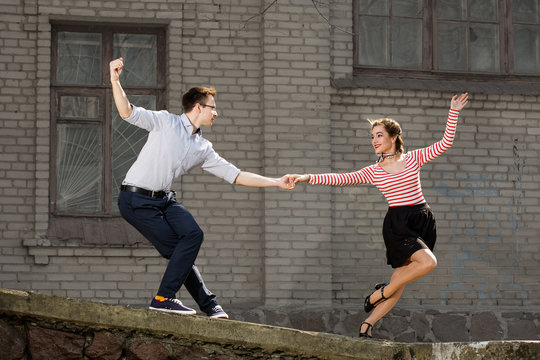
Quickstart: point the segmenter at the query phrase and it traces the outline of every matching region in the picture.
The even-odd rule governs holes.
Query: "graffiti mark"
[[[453,248],[452,261],[454,279],[441,293],[441,302],[444,306],[454,291],[477,295],[477,304],[493,305],[500,298],[502,291],[512,289],[517,292],[523,300],[527,300],[527,292],[522,286],[514,283],[514,273],[519,261],[518,233],[520,228],[521,200],[512,195],[509,199],[501,196],[497,181],[500,175],[488,173],[476,174],[471,173],[459,174],[441,172],[441,182],[435,187],[435,191],[452,203],[450,242]],[[520,188],[520,169],[523,165],[519,160],[519,152],[516,148],[514,170],[516,174],[512,175],[515,188]],[[509,224],[512,230],[512,239],[508,239],[505,232]],[[490,199],[503,199],[495,205],[491,204]],[[462,183],[459,188],[455,186],[456,180]]]
[[[513,208],[516,219],[521,220],[521,216],[523,212],[522,201],[525,195],[525,192],[523,188],[522,181],[523,172],[525,165],[525,159],[520,159],[520,154],[518,146],[518,139],[514,139],[513,150],[513,165],[512,170],[510,174],[512,178],[513,187],[518,193],[518,195],[513,197]],[[516,225],[513,229],[514,235],[516,242],[516,247],[518,244],[517,240],[517,235],[521,221],[516,221],[515,225]]]

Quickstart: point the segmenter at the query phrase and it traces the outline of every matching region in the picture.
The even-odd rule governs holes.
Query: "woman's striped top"
[[[405,156],[406,165],[405,169],[395,174],[386,172],[379,164],[371,165],[355,172],[339,174],[334,173],[324,174],[310,174],[309,179],[309,184],[331,185],[344,186],[342,185],[373,184],[378,188],[388,201],[389,207],[421,204],[426,202],[422,191],[419,172],[421,166],[437,157],[452,146],[454,140],[458,118],[459,111],[450,109],[443,139],[428,147],[407,152]]]

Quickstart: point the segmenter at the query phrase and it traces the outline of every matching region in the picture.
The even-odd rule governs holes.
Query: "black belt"
[[[167,196],[167,192],[162,190],[160,191],[153,191],[138,187],[134,186],[126,185],[121,185],[120,190],[123,191],[127,191],[137,193],[151,197],[156,198],[162,198],[166,196]]]

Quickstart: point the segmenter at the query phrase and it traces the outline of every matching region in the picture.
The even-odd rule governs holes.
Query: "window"
[[[513,58],[514,66],[519,72],[529,74],[540,74],[540,6],[538,0],[512,0],[512,17],[514,29],[514,34],[512,39],[513,43]]]
[[[412,74],[440,73],[494,75],[540,75],[540,0],[354,0],[355,68],[357,73],[383,69],[397,72],[405,70]]]
[[[52,41],[51,102],[51,155],[51,211],[57,215],[106,216],[116,215],[118,211],[116,203],[121,182],[146,140],[147,132],[123,121],[116,111],[110,86],[109,61],[123,56],[125,65],[122,74],[122,84],[131,101],[149,109],[163,108],[165,86],[164,43],[165,33],[163,28],[80,26],[60,24],[53,24]]]
[[[500,47],[499,29],[498,0],[470,0],[466,1],[438,0],[436,12],[436,36],[437,54],[435,68],[442,71],[485,72],[501,72],[499,57]]]
[[[357,25],[358,41],[356,42],[358,47],[358,63],[364,65],[405,68],[422,69],[422,0],[412,1],[390,1],[384,0],[378,1],[361,0],[357,2],[358,10]]]

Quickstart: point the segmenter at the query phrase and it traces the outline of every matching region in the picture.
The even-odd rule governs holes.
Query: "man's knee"
[[[193,227],[192,231],[187,234],[189,238],[195,241],[202,243],[204,238],[204,234],[203,230],[199,227],[198,226],[194,228]]]

